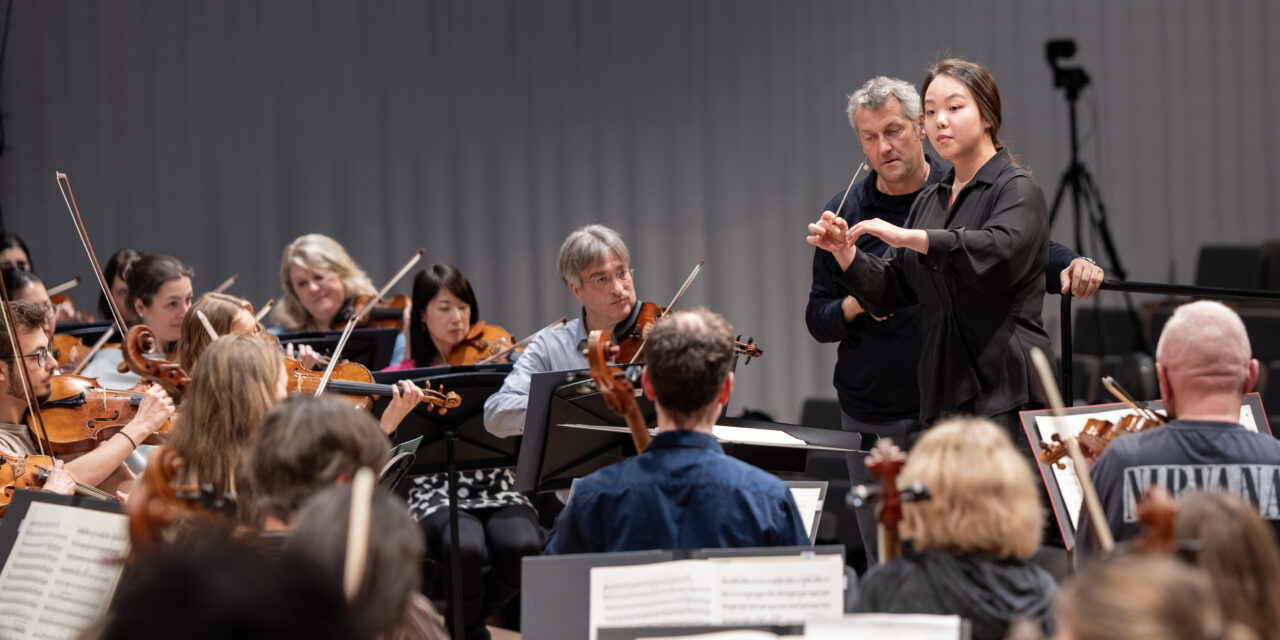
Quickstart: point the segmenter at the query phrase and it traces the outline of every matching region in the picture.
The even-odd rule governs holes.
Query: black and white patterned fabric
[[[532,509],[532,504],[526,496],[514,490],[514,475],[509,467],[458,472],[458,507],[463,510],[489,508],[524,504]],[[411,516],[420,521],[438,510],[448,507],[448,476],[445,472],[414,477],[408,493],[408,499]]]

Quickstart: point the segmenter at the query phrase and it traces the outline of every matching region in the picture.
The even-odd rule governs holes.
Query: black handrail
[[[1224,300],[1239,299],[1274,301],[1276,306],[1280,306],[1280,292],[1244,289],[1125,281],[1103,281],[1099,290],[1149,294],[1207,298]],[[1069,403],[1073,397],[1073,376],[1071,310],[1072,295],[1061,295],[1061,351],[1063,355],[1060,365],[1061,381],[1063,396]]]

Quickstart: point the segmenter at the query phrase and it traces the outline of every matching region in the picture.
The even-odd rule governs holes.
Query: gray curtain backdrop
[[[928,63],[947,53],[984,63],[1000,81],[1006,117],[1001,135],[1033,170],[1049,197],[1068,159],[1066,107],[1043,56],[1046,39],[1072,36],[1093,83],[1080,106],[1084,158],[1101,188],[1132,280],[1190,282],[1201,243],[1256,243],[1280,231],[1263,198],[1278,174],[1270,153],[1280,135],[1265,116],[1277,96],[1279,8],[1268,2],[956,0],[950,3],[738,0],[375,2],[334,1],[16,0],[0,91],[8,142],[0,161],[0,200],[6,225],[30,241],[38,270],[51,284],[79,274],[87,280],[72,296],[81,307],[96,299],[86,262],[54,181],[54,171],[67,171],[101,258],[122,246],[173,254],[197,268],[197,293],[238,272],[234,292],[258,304],[279,293],[279,251],[298,234],[321,231],[340,240],[378,283],[422,246],[426,262],[453,262],[472,279],[485,318],[521,335],[579,308],[554,271],[558,244],[577,225],[598,221],[617,228],[631,245],[640,298],[665,304],[699,258],[708,262],[680,306],[708,305],[764,345],[765,358],[739,371],[732,412],[749,406],[792,422],[805,396],[830,396],[834,346],[814,343],[802,321],[812,265],[804,227],[847,182],[862,155],[844,116],[845,97],[872,74],[897,75],[918,84]],[[1071,245],[1069,214],[1056,224],[1054,238]]]

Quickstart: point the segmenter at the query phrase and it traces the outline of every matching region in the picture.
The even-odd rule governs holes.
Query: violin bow
[[[71,375],[80,375],[81,373],[110,339],[115,335],[116,327],[113,325],[106,330],[92,346],[87,354],[82,358],[80,362],[73,371]]]
[[[868,166],[864,156],[864,160],[860,163],[843,196],[840,203],[834,213],[838,216],[846,201],[849,193],[856,182],[859,176]]]
[[[13,313],[11,300],[2,279],[0,279],[0,297],[3,301],[7,333],[8,338],[13,348],[15,366],[22,384],[25,400],[32,419],[39,425],[37,443],[42,456],[47,455],[44,444],[50,440],[45,429],[33,386],[26,370],[26,358],[18,337],[16,319]]]
[[[103,272],[86,230],[72,191],[67,174],[62,172],[56,172],[55,176],[66,204],[76,226],[77,232],[88,256],[94,272],[118,328],[121,332],[127,326],[112,294],[110,288],[110,284],[106,282]]]
[[[315,395],[320,395],[324,390],[340,358],[342,352],[351,334],[361,318],[369,312],[377,301],[381,300],[386,294],[421,258],[425,252],[424,248],[419,248],[412,257],[364,306],[349,318],[334,351],[330,356],[330,360],[318,385]]]
[[[483,365],[488,363],[527,345],[541,333],[565,325],[568,321],[567,317],[563,317],[558,320],[546,326],[516,343],[510,345],[491,355],[477,361],[477,364]]]
[[[200,322],[208,334],[211,340],[215,340],[220,336],[216,330],[212,325],[206,314],[201,310],[196,310],[197,317]]]
[[[1073,463],[1074,471],[1082,486],[1085,507],[1090,517],[1090,522],[1098,538],[1099,545],[1104,552],[1111,552],[1114,547],[1114,541],[1094,485],[1088,472],[1088,467],[1076,439],[1067,433],[1064,426],[1066,416],[1063,402],[1050,365],[1046,356],[1038,347],[1032,347],[1031,357],[1041,383],[1055,416],[1054,423],[1059,439],[1066,448]]]
[[[656,322],[666,317],[683,294],[691,284],[698,274],[706,259],[700,259],[691,272],[672,300],[654,322]],[[635,363],[643,349],[647,340],[647,335],[642,337],[641,342],[628,364]]]
[[[239,274],[234,274],[228,278],[211,291],[214,293],[223,293],[233,285],[237,280]]]
[[[1154,411],[1150,409],[1139,406],[1135,398],[1111,376],[1103,376],[1101,380],[1103,384],[1112,395],[1128,406],[1134,412],[1158,424],[1167,424],[1168,419]]]
[[[69,280],[49,288],[47,290],[48,295],[52,296],[74,288],[79,284],[80,279],[78,276]]]
[[[374,491],[374,472],[368,467],[361,467],[353,477],[343,578],[344,593],[349,603],[354,601],[364,580],[368,556],[369,540],[371,525],[372,500]]]
[[[270,298],[254,316],[255,322],[260,322],[273,307],[275,303],[274,298]]]

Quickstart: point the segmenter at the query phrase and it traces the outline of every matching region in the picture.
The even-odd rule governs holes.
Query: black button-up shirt
[[[1041,319],[1048,248],[1048,210],[1042,191],[1027,171],[1012,162],[1007,150],[1001,149],[964,185],[950,210],[948,205],[954,180],[954,170],[923,191],[912,206],[906,227],[927,230],[930,249],[923,255],[907,249],[892,249],[882,258],[861,251],[837,281],[871,313],[883,317],[906,305],[919,304],[922,340],[918,377],[921,397],[921,419],[927,422],[953,410],[991,417],[1042,400],[1028,352],[1035,345],[1050,354],[1050,344]]]

